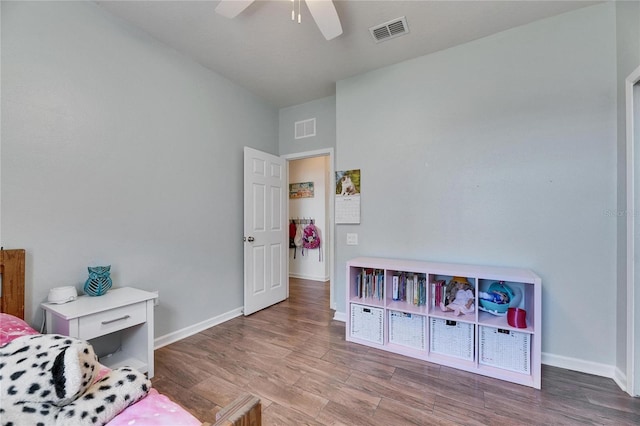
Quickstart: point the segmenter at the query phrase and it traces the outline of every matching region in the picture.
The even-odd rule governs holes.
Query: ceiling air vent
[[[406,19],[404,16],[370,28],[369,30],[377,43],[407,34],[409,31]]]

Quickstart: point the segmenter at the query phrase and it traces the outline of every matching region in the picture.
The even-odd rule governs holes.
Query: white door
[[[287,199],[285,161],[280,158],[245,146],[244,154],[244,315],[248,315],[286,299],[288,294],[287,252],[288,248],[286,229],[286,204]]]

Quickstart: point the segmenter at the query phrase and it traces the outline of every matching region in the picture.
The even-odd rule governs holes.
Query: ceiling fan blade
[[[330,40],[342,34],[343,32],[339,17],[332,0],[305,0],[308,8],[318,27],[326,39]]]
[[[219,14],[227,18],[234,18],[247,8],[255,0],[221,0],[215,10]]]

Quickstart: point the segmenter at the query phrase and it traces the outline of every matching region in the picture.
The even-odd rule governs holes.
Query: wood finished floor
[[[332,320],[333,312],[329,308],[328,284],[296,279],[290,279],[290,299],[247,317],[239,317],[155,351],[155,374],[153,386],[181,405],[200,420],[214,421],[216,411],[246,391],[262,398],[264,425],[606,425],[640,425],[640,398],[631,398],[609,379],[543,365],[541,391],[377,350],[345,341],[345,323]]]

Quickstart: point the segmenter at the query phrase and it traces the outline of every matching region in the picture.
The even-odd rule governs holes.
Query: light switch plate
[[[347,233],[346,236],[346,241],[347,245],[358,245],[358,234],[356,233]]]

